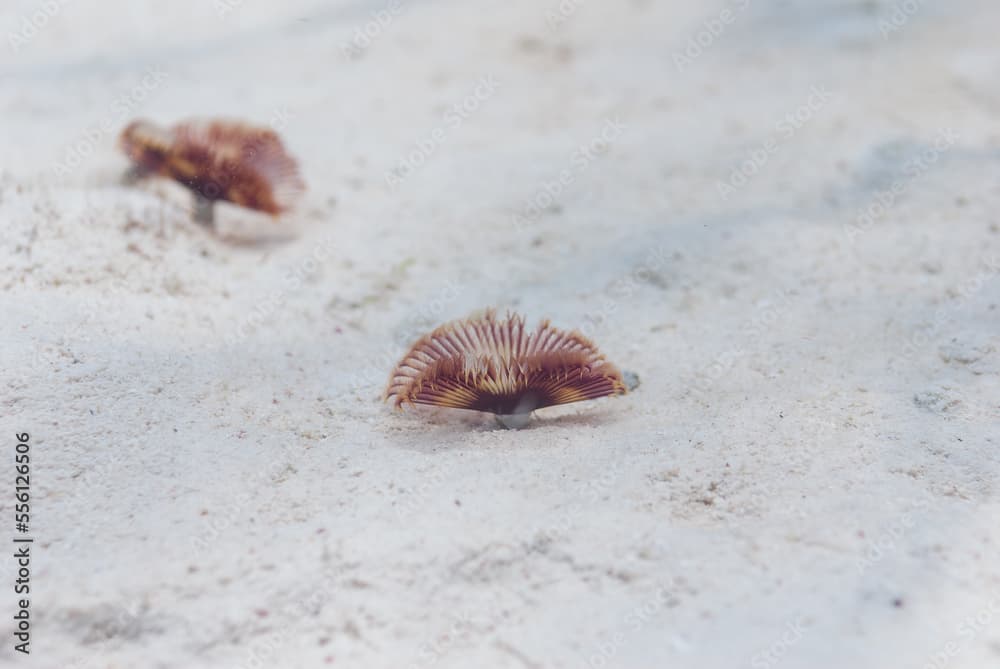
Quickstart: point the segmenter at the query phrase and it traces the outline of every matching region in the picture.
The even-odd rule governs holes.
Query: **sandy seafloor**
[[[996,2],[594,2],[327,2],[73,1],[4,3],[0,26],[0,280],[3,458],[11,466],[15,432],[30,432],[32,449],[32,654],[13,653],[13,560],[3,560],[1,665],[53,668],[429,667],[955,668],[1000,666],[1000,50]],[[394,361],[417,334],[490,305],[587,332],[613,362],[640,375],[641,387],[624,397],[543,410],[526,430],[504,431],[478,414],[428,410],[395,414],[379,398]],[[310,188],[298,211],[276,222],[223,205],[216,236],[192,223],[186,193],[165,182],[123,188],[115,135],[132,116],[166,122],[207,114],[274,123],[301,164]],[[0,538],[12,535],[12,471],[0,475]],[[52,12],[34,33],[22,23],[38,11]]]

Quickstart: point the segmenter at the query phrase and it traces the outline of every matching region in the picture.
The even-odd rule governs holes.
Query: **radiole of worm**
[[[305,189],[296,161],[286,150],[276,132],[272,128],[254,126],[240,121],[212,119],[185,121],[169,127],[162,127],[145,120],[132,121],[121,133],[119,145],[133,163],[125,177],[128,182],[151,176],[169,177],[185,186],[194,193],[194,219],[210,225],[214,219],[214,203],[221,200],[276,216],[289,210]]]
[[[492,310],[483,315],[445,324],[417,341],[392,372],[385,395],[398,409],[405,404],[420,404],[495,413],[506,427],[524,427],[532,411],[539,408],[626,393],[626,386],[620,371],[603,357],[592,342],[579,333],[562,331],[544,321],[533,331],[525,327],[525,320],[516,314],[499,319]]]

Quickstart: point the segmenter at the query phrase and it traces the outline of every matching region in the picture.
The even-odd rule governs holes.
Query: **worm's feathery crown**
[[[173,140],[169,132],[147,121],[137,120],[132,122],[123,130],[119,139],[119,144],[122,150],[131,161],[147,170],[154,172],[159,172],[166,161]]]
[[[600,354],[593,343],[577,332],[564,332],[543,321],[534,333],[526,330],[523,317],[512,315],[500,320],[491,309],[482,316],[445,324],[419,340],[404,357],[393,372],[385,394],[399,408],[405,403],[478,410],[502,414],[521,414],[539,408],[627,392],[620,371]]]
[[[166,130],[146,121],[134,121],[122,132],[121,143],[123,150],[135,163],[152,172],[178,181],[208,200],[224,200],[274,215],[282,213],[291,207],[305,188],[295,160],[286,151],[278,135],[271,129],[228,120],[195,120],[178,124]]]

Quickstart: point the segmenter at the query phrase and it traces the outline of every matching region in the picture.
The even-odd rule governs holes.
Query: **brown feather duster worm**
[[[165,129],[142,119],[129,124],[120,135],[120,147],[133,163],[130,179],[153,175],[168,177],[186,186],[195,194],[195,216],[199,221],[211,223],[213,216],[213,202],[222,200],[276,216],[290,209],[305,188],[295,160],[286,151],[278,135],[272,129],[229,120],[192,120]]]
[[[538,408],[625,393],[626,389],[620,371],[600,354],[593,343],[577,332],[564,332],[543,321],[534,332],[528,330],[522,317],[510,314],[503,320],[488,310],[485,315],[445,324],[417,341],[392,373],[385,395],[399,408],[405,403],[476,410],[497,414],[508,427],[523,425],[530,412]]]

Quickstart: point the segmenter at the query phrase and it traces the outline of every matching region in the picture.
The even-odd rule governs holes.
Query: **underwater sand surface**
[[[0,370],[4,434],[31,433],[33,465],[32,655],[14,655],[10,635],[14,593],[4,586],[1,657],[35,667],[706,667],[991,667],[1000,665],[1000,356],[1000,7],[990,2],[530,2],[74,2],[60,6],[28,40],[12,42],[39,3],[9,2],[0,16],[0,226]],[[409,344],[441,323],[490,306],[586,333],[610,360],[642,381],[629,395],[540,410],[525,430],[501,430],[489,416],[427,408],[396,414],[380,398],[390,371]],[[276,127],[310,187],[298,211],[277,221],[222,204],[215,236],[191,221],[188,194],[166,181],[123,187],[116,133],[135,116],[167,123],[194,116],[236,116]],[[10,559],[0,562],[4,584],[15,578]],[[0,517],[12,516],[12,497],[3,493]]]

